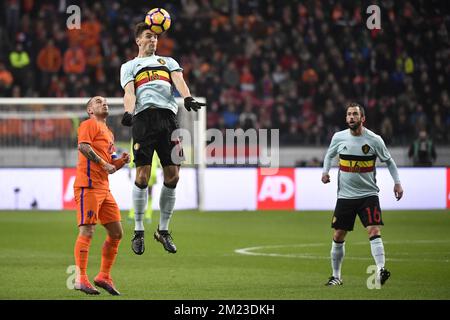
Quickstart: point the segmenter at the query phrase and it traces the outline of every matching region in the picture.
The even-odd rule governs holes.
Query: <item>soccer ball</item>
[[[145,19],[145,23],[150,26],[150,30],[156,34],[161,34],[169,29],[171,25],[171,18],[168,12],[165,10],[161,8],[154,8],[147,12]]]

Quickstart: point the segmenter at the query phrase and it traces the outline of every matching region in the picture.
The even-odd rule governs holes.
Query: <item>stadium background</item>
[[[368,30],[365,25],[368,16],[364,10],[372,2],[334,1],[187,1],[153,1],[151,6],[164,5],[172,13],[173,27],[159,40],[158,54],[176,57],[184,69],[184,75],[194,95],[205,97],[210,104],[208,108],[208,128],[280,128],[281,145],[326,145],[335,131],[344,128],[343,107],[346,101],[358,101],[367,107],[367,127],[381,134],[389,146],[408,146],[421,128],[427,129],[437,144],[444,145],[450,142],[448,127],[450,123],[448,36],[448,13],[444,15],[445,1],[380,1],[382,30]],[[97,94],[110,97],[124,96],[118,80],[121,64],[135,56],[137,51],[132,31],[134,24],[141,20],[149,5],[147,1],[30,1],[9,0],[2,1],[0,37],[0,68],[1,76],[0,95],[4,97],[87,97]],[[65,26],[69,15],[65,10],[71,4],[78,4],[82,10],[82,30],[68,30]],[[127,138],[128,132],[115,126],[118,141]],[[19,53],[29,58],[14,60],[13,53]]]
[[[400,166],[413,165],[407,151],[421,129],[427,130],[437,147],[436,169],[420,169],[420,176],[412,176],[405,195],[416,185],[416,202],[427,204],[424,209],[449,208],[450,154],[450,114],[449,83],[450,67],[448,34],[449,16],[445,1],[243,1],[152,1],[150,6],[148,1],[59,1],[7,0],[0,3],[0,96],[17,98],[32,97],[88,97],[95,94],[111,97],[123,97],[119,82],[120,65],[137,54],[132,31],[134,25],[151,7],[164,6],[172,16],[172,28],[160,39],[157,54],[175,57],[184,69],[184,74],[193,95],[207,98],[207,128],[280,129],[282,167],[320,167],[323,155],[333,133],[344,128],[344,106],[346,101],[358,101],[366,107],[367,127],[381,135]],[[2,105],[0,112],[0,152],[2,202],[15,211],[2,211],[2,279],[9,289],[0,298],[76,298],[75,294],[64,292],[59,282],[43,294],[14,285],[16,277],[11,271],[31,272],[29,260],[41,267],[41,262],[32,257],[60,252],[58,273],[63,265],[69,265],[71,248],[76,232],[72,215],[53,219],[53,212],[42,212],[38,217],[16,209],[36,209],[40,206],[28,200],[21,201],[9,185],[20,176],[9,168],[31,168],[23,174],[33,180],[33,168],[40,167],[66,171],[76,163],[72,152],[76,147],[76,129],[81,119],[23,119],[11,117],[7,113],[21,112],[23,107]],[[246,245],[299,243],[312,244],[329,240],[328,220],[330,212],[308,212],[302,209],[290,216],[272,210],[251,218],[246,212],[220,213],[207,219],[196,211],[188,211],[173,221],[186,248],[199,243],[193,234],[208,228],[218,233],[214,250],[230,254],[234,264],[231,269],[244,266],[233,250]],[[327,249],[317,252],[318,264],[289,262],[282,268],[286,273],[276,285],[269,280],[281,261],[263,260],[266,267],[258,280],[263,286],[256,290],[253,283],[245,283],[248,293],[232,290],[233,277],[219,287],[210,287],[212,296],[196,287],[191,293],[186,290],[179,293],[176,280],[159,298],[184,298],[344,298],[367,297],[367,288],[360,287],[341,296],[316,291],[315,286],[327,276],[328,261],[319,259],[327,254]],[[410,232],[401,229],[406,222],[397,214],[391,216],[391,232],[385,231],[393,242],[395,270],[404,270],[401,253],[405,238],[416,244],[410,254],[418,267],[416,271],[407,270],[404,278],[425,273],[439,274],[448,265],[449,239],[445,228],[448,224],[448,210],[407,211],[411,218]],[[400,283],[399,288],[379,294],[377,298],[450,298],[448,282],[427,276],[423,283]],[[46,240],[64,239],[68,246],[53,246],[41,253],[28,236],[14,244],[15,235],[32,234],[35,226],[48,231]],[[381,30],[367,30],[365,7],[377,3],[381,8]],[[66,30],[67,7],[72,4],[80,6],[82,21],[81,30]],[[120,125],[120,117],[112,117],[109,122],[119,142],[128,142],[129,130]],[[303,266],[303,275],[309,279],[303,288],[307,293],[300,293],[288,283]],[[46,111],[57,113],[67,110],[67,106],[50,106],[38,104],[26,108],[37,115]],[[135,263],[123,245],[123,270]],[[158,293],[149,295],[141,287],[142,292],[128,294],[132,298],[151,298]],[[250,268],[260,268],[251,257],[245,257],[250,269],[245,275],[252,281]],[[350,284],[364,282],[364,275],[348,276]],[[296,209],[294,197],[294,208],[270,203],[268,209]],[[210,273],[213,280],[231,270],[225,269]],[[244,233],[248,236],[230,243],[225,240]],[[224,199],[227,190],[218,189],[217,199]],[[218,231],[214,222],[227,227],[230,232]],[[192,256],[187,255],[178,259],[181,267]],[[292,234],[279,237],[269,233],[283,233],[288,229]],[[236,282],[242,285],[244,276],[236,274]],[[165,272],[161,261],[154,272]],[[335,202],[333,190],[325,202]],[[294,236],[313,231],[317,236]],[[213,264],[228,264],[225,260],[213,260]],[[152,252],[146,259],[155,259],[159,254]],[[188,275],[179,282],[189,286]],[[262,228],[258,223],[272,225],[273,229]],[[365,251],[354,248],[363,260]],[[364,241],[363,230],[359,230],[358,239]],[[275,288],[271,295],[262,288]],[[419,292],[424,284],[432,289]],[[45,172],[35,179],[46,180]],[[188,272],[197,266],[186,264]],[[83,105],[71,107],[83,111]],[[131,233],[131,226],[127,226],[126,235]],[[56,231],[61,225],[66,232]],[[31,244],[30,249],[23,251],[23,247]],[[422,260],[423,251],[430,253]],[[429,231],[423,233],[424,222]],[[298,169],[288,169],[290,175]],[[248,197],[258,197],[253,191]],[[317,196],[316,203],[324,200]]]

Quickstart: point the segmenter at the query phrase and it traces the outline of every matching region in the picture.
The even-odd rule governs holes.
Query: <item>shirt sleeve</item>
[[[91,145],[92,145],[93,142],[99,130],[99,129],[95,121],[88,120],[83,122],[82,122],[78,130],[78,144],[83,143],[87,143]]]
[[[120,72],[120,79],[122,88],[126,88],[125,87],[130,81],[134,81],[134,77],[132,71],[131,63],[124,63],[126,64],[122,64]]]
[[[170,71],[170,72],[177,71],[183,71],[183,68],[181,68],[177,61],[170,57],[168,58],[167,59],[167,66]]]
[[[332,138],[331,142],[324,159],[323,174],[328,174],[331,167],[331,163],[333,158],[337,155],[338,145],[338,140],[336,136],[336,134],[334,134]]]
[[[391,158],[386,163],[391,176],[393,179],[395,184],[401,184],[399,175],[395,161]]]
[[[375,147],[375,151],[377,155],[380,159],[380,161],[385,162],[392,158],[390,153],[387,148],[383,140],[380,136],[377,136],[376,138]]]

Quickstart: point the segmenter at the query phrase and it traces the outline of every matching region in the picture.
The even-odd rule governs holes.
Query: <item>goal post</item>
[[[0,167],[75,167],[77,158],[76,135],[78,126],[80,122],[87,118],[85,106],[90,98],[33,98],[0,98]],[[190,139],[185,139],[190,145],[182,144],[186,154],[186,162],[182,165],[196,168],[197,177],[198,209],[203,211],[204,205],[204,184],[206,165],[206,108],[202,108],[197,111],[188,112],[184,107],[184,102],[182,98],[176,98],[180,128],[190,135]],[[131,138],[131,130],[120,124],[123,113],[123,97],[106,97],[110,109],[107,122],[114,134],[117,142],[122,144],[129,143]],[[201,97],[194,97],[198,102],[207,102]]]
[[[198,208],[200,211],[204,211],[204,194],[206,163],[206,115],[207,111],[205,107],[200,108],[197,112],[193,111],[187,111],[184,107],[184,101],[180,97],[177,101],[179,107],[178,110],[178,119],[182,134],[188,134],[189,137],[182,136],[182,144],[186,159],[186,165],[192,166],[196,168],[197,180],[197,190]],[[199,102],[206,103],[206,99],[202,97],[194,97]]]

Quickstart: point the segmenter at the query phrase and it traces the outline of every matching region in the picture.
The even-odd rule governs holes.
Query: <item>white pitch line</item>
[[[313,259],[330,259],[330,257],[310,254],[294,253],[280,254],[282,253],[273,253],[253,252],[256,251],[266,249],[273,249],[291,247],[305,248],[314,247],[328,246],[328,243],[312,243],[308,244],[298,244],[276,245],[258,246],[238,249],[234,250],[235,253],[244,255],[255,256],[281,257],[290,258]],[[385,241],[385,244],[449,244],[450,241],[417,240],[410,241]],[[401,262],[411,261],[434,262],[442,262],[449,263],[450,259],[429,259],[425,258],[421,259],[417,259],[411,258],[407,259],[397,258],[386,258],[386,261]],[[356,260],[372,260],[372,257],[358,257],[346,256],[345,259]],[[367,245],[369,242],[356,242],[352,245]],[[402,254],[410,254],[407,252],[402,252]]]

